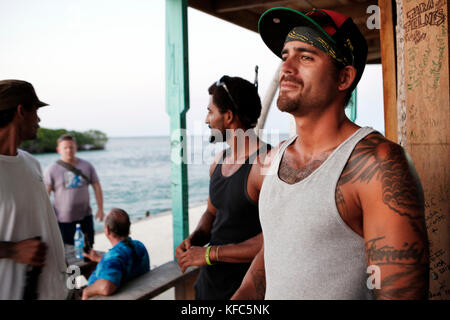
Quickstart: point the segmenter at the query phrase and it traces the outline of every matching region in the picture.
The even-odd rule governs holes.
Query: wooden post
[[[188,185],[186,157],[186,113],[189,108],[189,89],[188,56],[187,17],[187,0],[166,0],[166,110],[170,117],[171,147],[171,178],[172,200],[173,236],[173,251],[188,235],[189,230],[188,219]]]
[[[383,82],[384,115],[385,125],[385,137],[394,142],[398,142],[397,121],[397,96],[396,67],[396,60],[395,43],[396,41],[394,29],[394,17],[392,4],[392,0],[379,0],[380,14],[380,42]]]
[[[280,63],[272,79],[266,92],[266,94],[262,103],[262,107],[261,114],[258,120],[258,122],[256,128],[255,127],[257,133],[258,131],[264,129],[264,128],[267,116],[270,110],[271,105],[278,88],[279,84],[279,73],[281,69],[282,63]]]
[[[398,47],[398,73],[399,142],[404,146],[412,158],[421,180],[425,195],[425,210],[430,249],[430,283],[429,298],[434,299],[450,299],[450,173],[450,109],[448,31],[449,24],[448,19],[449,8],[447,0],[399,0],[397,4],[398,30],[397,36],[403,48]]]

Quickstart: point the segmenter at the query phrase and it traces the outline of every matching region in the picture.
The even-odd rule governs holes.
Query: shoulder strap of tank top
[[[253,162],[256,157],[264,152],[266,152],[266,153],[271,150],[272,146],[269,144],[265,144],[262,146],[256,151],[252,154],[246,159],[245,164],[253,164]]]
[[[283,155],[286,148],[293,143],[298,136],[296,134],[291,137],[290,137],[281,145],[280,146],[277,153],[277,161],[279,162],[281,159],[282,155]]]
[[[266,174],[266,175],[271,176],[277,174],[279,165],[283,154],[285,150],[297,137],[297,135],[296,134],[291,137],[290,136],[287,140],[280,144],[276,154],[272,160],[271,164]]]

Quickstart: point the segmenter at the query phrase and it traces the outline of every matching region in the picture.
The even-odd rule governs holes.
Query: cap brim
[[[260,18],[258,24],[258,30],[264,42],[274,54],[281,58],[281,53],[283,49],[286,37],[293,28],[300,26],[308,26],[317,30],[333,43],[335,43],[335,40],[331,38],[329,34],[324,31],[316,22],[304,14],[293,9],[281,7],[276,7],[265,12]]]
[[[48,106],[50,105],[41,101],[38,101],[36,104],[38,108],[46,106]]]

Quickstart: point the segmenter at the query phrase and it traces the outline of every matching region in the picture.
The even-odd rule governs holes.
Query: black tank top
[[[222,175],[222,163],[217,164],[210,179],[210,185],[209,194],[211,202],[217,210],[217,214],[212,227],[210,245],[222,245],[232,243],[239,243],[254,237],[262,231],[259,219],[258,204],[249,197],[247,190],[247,181],[252,165],[254,159],[263,147],[246,159],[245,163],[241,165],[237,171],[230,176],[226,177]],[[209,299],[228,300],[239,287],[251,263],[219,263],[209,266],[202,267],[195,286],[197,299]],[[223,153],[222,161],[226,157],[228,150]],[[267,145],[267,150],[270,150],[270,145]]]

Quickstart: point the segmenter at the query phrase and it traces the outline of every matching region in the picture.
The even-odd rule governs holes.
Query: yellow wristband
[[[210,260],[210,251],[212,247],[213,246],[208,246],[206,250],[205,257],[205,258],[207,265],[213,265]]]

